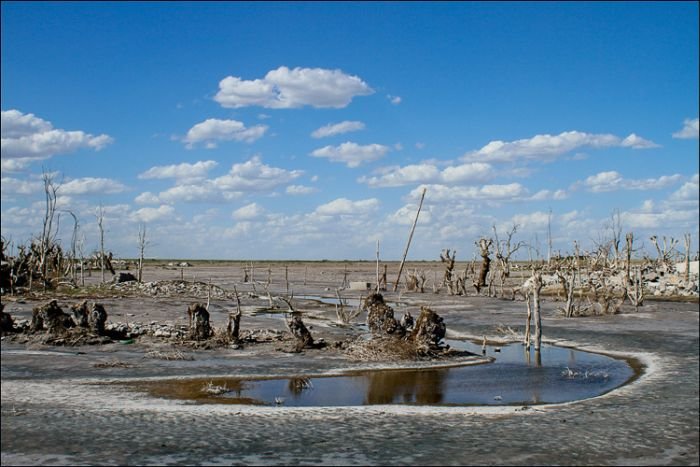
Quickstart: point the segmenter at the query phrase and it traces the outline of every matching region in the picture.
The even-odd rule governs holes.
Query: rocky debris
[[[376,293],[367,297],[363,304],[363,309],[367,309],[367,323],[369,328],[373,335],[389,335],[395,337],[403,337],[405,333],[405,327],[394,318],[394,311],[390,306],[386,305],[381,294]]]
[[[33,309],[31,328],[31,332],[37,332],[46,329],[49,334],[59,334],[63,333],[68,329],[74,327],[74,322],[70,315],[64,313],[62,309],[58,306],[58,303],[55,299],[50,301],[46,304]]]
[[[209,313],[204,305],[200,303],[196,303],[189,306],[187,310],[190,327],[190,337],[193,339],[198,341],[206,339],[213,335],[212,329],[210,325],[210,317]]]
[[[233,299],[235,295],[215,285],[208,284],[204,282],[179,280],[165,280],[142,283],[132,281],[116,283],[111,286],[111,289],[129,293],[142,294],[153,296],[172,296],[177,295],[201,298],[206,298],[210,296],[213,299]]]

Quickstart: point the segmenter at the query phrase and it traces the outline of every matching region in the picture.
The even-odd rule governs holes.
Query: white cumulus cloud
[[[189,163],[185,163],[162,166],[155,166],[138,175],[138,179],[164,179],[173,178],[179,180],[193,180],[205,178],[209,170],[217,166],[218,162],[211,160],[199,161],[193,164]]]
[[[166,205],[162,205],[156,208],[148,207],[142,208],[133,212],[131,216],[134,221],[143,222],[147,223],[162,219],[172,218],[175,210],[172,206]]]
[[[676,183],[680,181],[683,177],[679,174],[667,176],[661,176],[657,178],[639,179],[625,179],[617,171],[606,171],[587,177],[583,183],[587,189],[593,192],[606,192],[618,190],[646,190],[661,189]]]
[[[700,132],[699,126],[700,128],[699,118],[694,119],[685,119],[683,128],[676,132],[672,134],[673,138],[686,139],[698,139]]]
[[[409,197],[413,199],[419,199],[424,188],[427,188],[426,199],[432,202],[448,202],[464,200],[518,201],[525,197],[528,193],[527,189],[518,183],[510,183],[512,184],[494,185],[485,185],[481,187],[449,186],[438,184],[421,185],[410,192]]]
[[[356,201],[352,201],[345,198],[339,198],[328,203],[318,206],[314,212],[316,214],[324,216],[349,215],[362,215],[370,213],[376,210],[379,206],[379,200],[373,198]]]
[[[340,162],[344,163],[351,168],[355,168],[364,163],[372,162],[381,158],[389,151],[389,147],[379,144],[359,145],[353,142],[346,142],[336,146],[327,146],[314,150],[310,156],[321,158],[326,158],[334,162]]]
[[[111,137],[105,134],[97,136],[80,131],[69,131],[53,128],[51,123],[32,114],[24,114],[17,110],[1,111],[1,156],[2,160],[11,159],[45,159],[55,155],[70,153],[83,148],[99,150],[114,141]]]
[[[369,95],[374,92],[360,77],[348,75],[338,69],[334,70],[318,68],[303,68],[297,67],[292,69],[282,66],[277,69],[269,71],[263,79],[245,80],[239,77],[229,76],[220,81],[219,90],[214,99],[225,108],[236,108],[250,106],[259,106],[267,108],[297,108],[305,106],[320,108],[342,108],[347,106],[355,96]]]
[[[450,184],[482,182],[493,177],[494,173],[491,164],[478,162],[448,167],[442,170],[432,163],[413,164],[402,167],[385,168],[380,176],[368,177],[360,177],[358,181],[372,187],[394,187],[420,183],[427,183]]]
[[[464,155],[464,160],[479,160],[493,162],[506,162],[521,159],[529,159],[552,160],[561,155],[585,147],[595,148],[618,147],[628,147],[636,149],[642,149],[658,147],[658,145],[635,134],[631,134],[624,139],[611,134],[593,134],[576,131],[567,131],[557,135],[541,134],[528,139],[523,139],[507,142],[498,140],[492,141],[478,150],[470,152]]]
[[[280,168],[268,166],[262,162],[260,156],[256,156],[243,163],[238,163],[234,164],[228,174],[213,180],[214,184],[222,190],[233,191],[242,191],[246,192],[255,191],[267,191],[290,182],[303,174],[302,170],[288,170]]]
[[[192,148],[198,143],[203,143],[208,149],[215,148],[219,141],[240,141],[251,143],[262,137],[269,128],[265,125],[258,125],[248,128],[241,122],[236,120],[226,120],[211,118],[192,126],[183,140],[188,148]]]
[[[316,188],[302,185],[290,185],[286,188],[285,192],[290,195],[305,195],[314,193],[318,191]]]
[[[339,123],[326,125],[317,129],[311,133],[312,137],[317,139],[355,131],[363,130],[365,127],[364,123],[360,121],[344,121]]]
[[[111,179],[105,178],[86,177],[84,178],[75,179],[60,185],[59,191],[61,195],[75,195],[98,194],[112,194],[124,192],[126,190],[126,186],[121,183]]]
[[[232,212],[232,217],[237,220],[251,220],[260,217],[264,213],[264,209],[256,203],[251,203],[236,210]]]

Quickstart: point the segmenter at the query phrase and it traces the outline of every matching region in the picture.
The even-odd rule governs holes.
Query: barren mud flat
[[[481,405],[436,404],[434,398],[417,396],[435,377],[401,377],[414,370],[447,371],[451,368],[475,369],[472,387],[493,388],[483,372],[503,359],[510,344],[522,341],[526,310],[524,302],[476,296],[450,296],[445,292],[384,292],[398,316],[409,310],[416,317],[421,305],[429,306],[445,320],[448,341],[468,343],[478,349],[486,336],[489,362],[480,355],[430,361],[356,361],[334,344],[367,333],[364,313],[345,326],[337,322],[335,306],[336,288],[348,282],[375,282],[374,263],[256,263],[255,275],[244,284],[243,263],[198,263],[187,267],[150,266],[144,273],[144,281],[203,282],[232,292],[234,284],[244,297],[241,332],[259,330],[258,339],[236,347],[195,348],[178,344],[175,340],[149,335],[97,345],[56,346],[5,336],[2,341],[2,465],[221,465],[282,464],[367,465],[563,464],[570,465],[697,465],[699,461],[699,351],[697,302],[648,301],[637,310],[626,302],[616,315],[565,318],[557,309],[563,304],[551,295],[543,300],[543,341],[546,346],[599,354],[629,363],[636,374],[627,383],[600,395],[563,403],[501,403],[494,388]],[[289,395],[278,403],[231,403],[211,397],[204,401],[171,390],[189,384],[191,392],[207,382],[235,390],[234,380],[302,379],[344,376],[370,370],[392,370],[395,377],[381,383],[396,388],[407,404],[388,400],[372,404],[324,405],[294,406]],[[64,309],[85,298],[104,304],[109,323],[187,326],[187,305],[206,301],[206,295],[193,295],[187,287],[175,292],[131,293],[127,287],[113,286],[94,298],[67,290],[43,297],[3,297],[4,309],[17,319],[30,319],[32,308],[54,297]],[[315,339],[326,341],[326,347],[294,353],[284,317],[285,303],[268,299],[269,295],[290,297]],[[213,293],[209,309],[213,327],[222,329],[236,300]],[[406,265],[436,272],[439,278],[442,268],[437,262]],[[348,382],[326,391],[367,391]],[[342,289],[342,298],[359,299],[362,291]],[[399,267],[389,264],[390,286]],[[562,377],[575,366],[561,365]],[[538,369],[533,352],[527,364]],[[322,384],[313,388],[322,396]]]

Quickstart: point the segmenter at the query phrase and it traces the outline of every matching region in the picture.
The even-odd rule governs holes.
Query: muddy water
[[[138,382],[129,384],[133,389],[145,390],[153,396],[195,401],[201,403],[246,404],[294,406],[348,406],[384,404],[443,405],[525,405],[567,402],[601,395],[634,379],[642,370],[633,363],[599,354],[545,345],[540,352],[528,351],[520,343],[501,347],[486,347],[486,355],[496,358],[493,363],[440,369],[410,370],[373,370],[332,377],[302,377],[249,380],[229,377],[199,379]],[[482,354],[482,346],[468,342],[451,340],[449,344],[454,348]]]

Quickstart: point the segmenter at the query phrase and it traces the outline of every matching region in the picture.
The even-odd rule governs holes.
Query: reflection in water
[[[442,403],[444,388],[443,388],[447,370],[427,370],[425,371],[397,371],[371,372],[366,375],[368,382],[365,404],[389,404],[399,401],[403,403],[432,404]]]
[[[524,349],[525,362],[526,366],[531,366],[531,352],[529,347],[525,346]],[[541,352],[540,350],[536,350],[534,351],[535,355],[535,367],[537,368],[542,367]]]
[[[313,386],[310,378],[306,377],[298,377],[296,378],[290,378],[288,384],[288,388],[289,392],[295,396],[299,396],[302,392],[307,389],[311,389]]]
[[[252,380],[230,377],[132,382],[127,385],[150,392],[153,396],[195,401],[201,403],[254,404],[275,405],[276,401],[283,401],[284,406],[350,406],[380,404],[460,405],[527,404],[564,402],[597,396],[628,382],[643,370],[637,363],[631,367],[628,362],[593,353],[544,345],[539,352],[518,343],[497,348],[487,347],[489,357],[495,359],[489,364],[429,370],[383,370],[359,372],[343,376],[274,378]],[[449,344],[455,349],[479,352],[482,344],[450,340]]]

